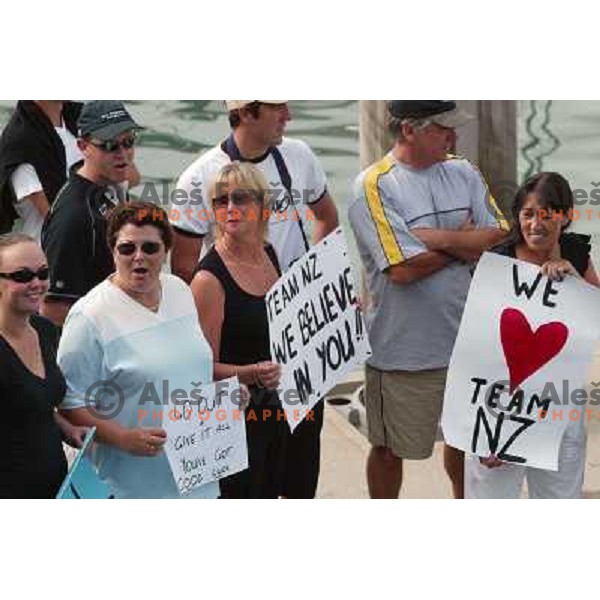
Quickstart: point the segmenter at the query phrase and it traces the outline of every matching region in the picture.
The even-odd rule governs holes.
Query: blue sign
[[[109,486],[100,479],[96,469],[91,458],[92,448],[92,442],[95,435],[96,428],[92,427],[88,432],[83,444],[66,477],[57,495],[57,499],[110,499],[114,498]]]

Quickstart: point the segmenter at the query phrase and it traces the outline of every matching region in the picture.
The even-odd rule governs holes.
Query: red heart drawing
[[[534,333],[525,315],[517,309],[507,308],[502,311],[500,322],[500,336],[506,362],[509,370],[510,384],[510,393],[525,380],[559,354],[566,342],[569,334],[567,326],[560,322],[552,322],[541,325]]]

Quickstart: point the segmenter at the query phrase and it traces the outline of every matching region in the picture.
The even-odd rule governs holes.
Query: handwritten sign
[[[79,451],[57,495],[57,499],[109,499],[114,498],[108,485],[101,480],[99,476],[92,460],[93,444],[96,428],[92,427],[88,432],[81,449]]]
[[[558,470],[558,455],[563,434],[568,422],[585,419],[584,406],[587,400],[583,381],[600,337],[600,291],[575,277],[566,277],[562,282],[546,279],[535,265],[486,252],[480,261],[473,279],[449,368],[442,420],[444,436],[448,444],[479,456],[497,455],[503,461],[552,470]]]
[[[248,468],[248,461],[244,412],[240,410],[241,392],[237,378],[232,378],[224,381],[208,384],[196,389],[194,399],[186,399],[176,404],[171,403],[168,418],[163,420],[163,426],[167,433],[165,452],[178,488],[181,494],[185,494],[198,487],[234,474]]]
[[[346,243],[341,229],[337,228],[296,262],[266,295],[272,360],[282,365],[280,396],[288,423],[292,431],[306,416],[307,412],[358,365],[362,365],[371,352],[361,310],[357,303],[356,290]]]

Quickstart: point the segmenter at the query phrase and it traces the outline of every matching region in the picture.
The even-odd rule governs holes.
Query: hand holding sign
[[[338,228],[297,261],[269,291],[266,298],[272,359],[282,366],[280,396],[290,429],[294,430],[312,407],[323,398],[332,387],[346,376],[358,365],[362,365],[371,352],[355,290],[347,248],[341,229]]]
[[[545,278],[537,266],[486,252],[481,259],[472,282],[448,372],[442,420],[444,435],[448,444],[486,458],[495,457],[488,466],[496,466],[498,461],[514,462],[551,470],[558,469],[558,453],[562,436],[574,406],[582,419],[580,404],[569,405],[571,397],[564,392],[565,384],[579,392],[585,372],[600,337],[600,290],[570,276],[560,282]],[[553,268],[548,270],[553,276],[557,274]]]

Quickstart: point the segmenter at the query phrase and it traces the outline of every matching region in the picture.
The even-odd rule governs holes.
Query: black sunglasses
[[[134,147],[137,138],[133,135],[120,141],[114,140],[107,140],[102,142],[98,142],[90,140],[90,143],[104,152],[108,153],[112,153],[117,151],[122,148],[125,149],[130,149]]]
[[[138,247],[135,243],[131,242],[124,242],[117,245],[116,249],[119,254],[123,256],[129,256],[133,255]],[[160,251],[161,245],[159,242],[147,241],[142,243],[139,247],[143,253],[147,255],[151,255],[155,254]]]
[[[257,194],[251,191],[239,190],[235,190],[229,194],[224,194],[218,197],[212,199],[214,209],[226,209],[231,201],[235,207],[245,206],[254,201],[258,201]]]
[[[10,273],[0,273],[0,278],[11,280],[11,281],[24,284],[29,283],[36,277],[41,281],[46,281],[49,277],[49,267],[42,267],[36,271],[26,268],[21,269]]]

